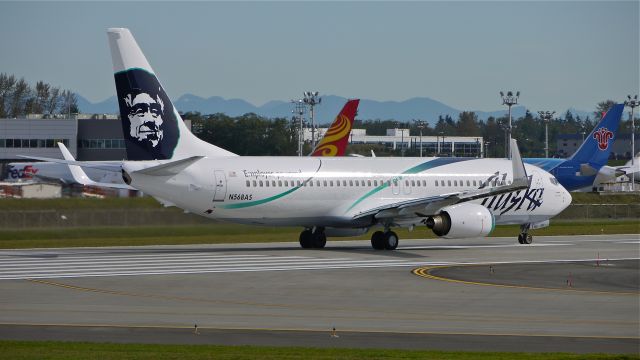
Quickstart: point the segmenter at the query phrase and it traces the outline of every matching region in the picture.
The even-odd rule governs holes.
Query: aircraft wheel
[[[384,233],[384,248],[387,250],[394,250],[398,247],[399,239],[396,233],[392,231],[387,231],[389,232]]]
[[[377,231],[372,234],[371,241],[372,247],[377,250],[383,250],[385,247],[384,243],[385,241],[385,233],[381,231]]]
[[[521,232],[518,236],[518,243],[520,244],[524,244],[524,234],[522,233]]]
[[[531,234],[526,234],[523,239],[523,243],[526,244],[531,244],[533,239]]]
[[[324,232],[319,232],[315,234],[313,234],[313,248],[324,248],[326,244],[327,241],[326,236]]]
[[[312,231],[307,229],[307,230],[302,231],[299,237],[299,241],[302,248],[312,248],[314,244],[313,234]]]

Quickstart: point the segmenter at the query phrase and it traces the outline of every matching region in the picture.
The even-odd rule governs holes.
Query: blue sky
[[[570,107],[591,111],[597,102],[609,98],[622,101],[627,94],[640,92],[639,1],[497,2],[197,2],[22,2],[0,2],[0,71],[25,77],[30,82],[41,80],[76,91],[92,101],[100,101],[115,94],[111,63],[106,36],[107,27],[129,27],[170,95],[176,97],[188,92],[207,97],[243,98],[259,106],[269,100],[286,100],[299,97],[304,90],[317,90],[322,93],[379,100],[403,100],[414,97],[429,97],[460,109],[496,110],[502,107],[498,91],[512,89],[522,91],[521,102],[533,110],[547,109],[563,111]]]

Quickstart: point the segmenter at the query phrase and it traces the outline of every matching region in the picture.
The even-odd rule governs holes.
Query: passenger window
[[[284,182],[284,186],[286,187],[290,186],[288,184],[288,182],[286,179]]]
[[[409,181],[407,180],[405,180],[405,186],[409,187],[407,186],[409,186]]]
[[[372,184],[371,180],[367,180],[367,184],[370,188],[372,185]]]
[[[454,180],[453,185],[455,186],[459,185],[457,183],[457,180]]]
[[[445,181],[443,180],[441,180],[441,186],[445,186]]]
[[[282,187],[282,181],[280,180],[278,180],[278,186],[281,187]]]
[[[452,186],[451,181],[452,180],[448,180],[447,182],[449,187]]]
[[[435,184],[436,188],[438,186],[438,182],[436,179]]]
[[[341,183],[340,184],[340,180],[336,180],[336,186],[339,187]]]
[[[473,184],[474,188],[476,185],[477,187],[476,180],[473,180]]]
[[[268,187],[270,186],[270,182],[268,181],[269,180],[265,181],[265,186]]]
[[[333,180],[330,180],[329,183],[330,187],[333,187],[334,185]]]
[[[414,187],[415,187],[415,181],[413,180],[411,180],[411,186]]]
[[[468,180],[465,182],[467,183],[467,187],[468,187],[472,186],[470,185],[470,181]]]
[[[247,180],[246,183],[246,187],[250,187],[250,180]]]
[[[374,186],[376,186],[377,188],[378,184],[378,180],[374,180]]]
[[[325,186],[327,186],[327,182],[325,179],[323,182],[323,186],[327,187]]]
[[[299,187],[303,185],[302,184],[301,180],[297,180],[297,184]]]
[[[276,182],[274,179],[272,182],[272,186],[275,187],[276,187]]]
[[[353,186],[353,180],[349,180],[349,186]]]
[[[256,187],[257,185],[257,184],[256,180],[251,181],[253,182],[253,187]]]
[[[347,180],[343,180],[342,183],[342,185],[346,187],[347,185]]]
[[[263,182],[261,179],[259,182],[259,186],[262,187],[263,187]]]
[[[422,180],[422,184],[425,188],[427,185],[427,184],[426,180]]]

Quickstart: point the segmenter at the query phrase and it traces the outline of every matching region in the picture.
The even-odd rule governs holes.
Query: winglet
[[[89,178],[86,174],[81,168],[81,167],[77,165],[67,164],[70,171],[75,182],[84,185],[93,185],[94,181]],[[62,142],[57,142],[58,146],[65,160],[75,162],[76,160],[66,147]]]
[[[529,179],[517,145],[517,141],[511,137],[510,142],[511,156],[513,172],[513,185],[529,185]]]

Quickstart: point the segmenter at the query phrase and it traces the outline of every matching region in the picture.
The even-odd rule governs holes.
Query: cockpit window
[[[555,185],[559,185],[559,184],[556,178],[554,177],[550,177],[550,182]]]

